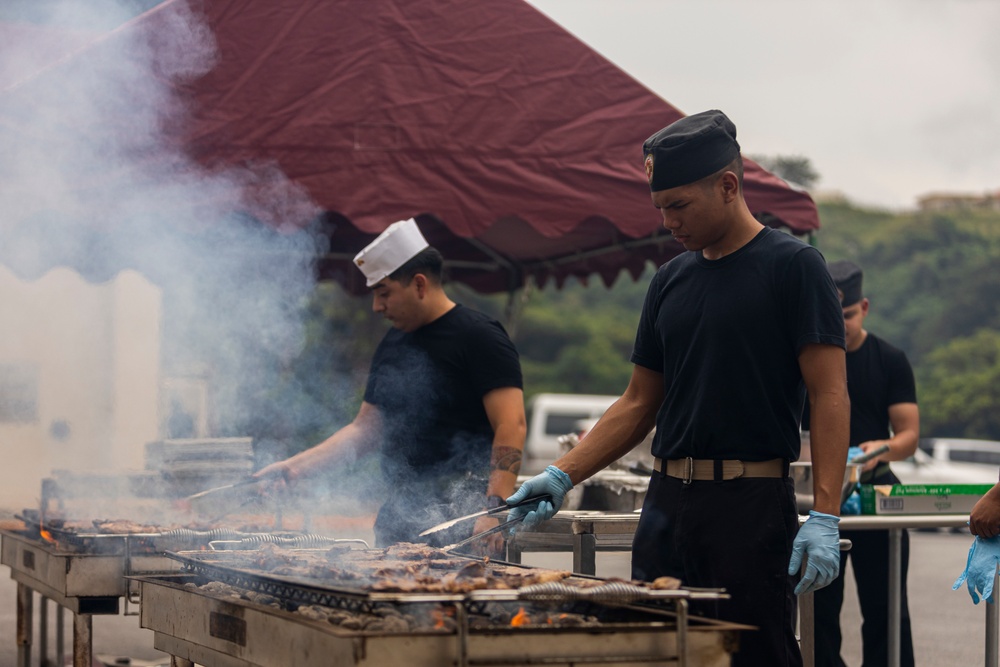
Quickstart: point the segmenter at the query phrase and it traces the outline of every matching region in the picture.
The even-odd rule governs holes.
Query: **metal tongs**
[[[848,461],[848,465],[855,465],[860,466],[890,450],[889,445],[883,445],[871,451],[858,455]],[[841,504],[845,503],[857,487],[860,482],[860,467],[857,471],[858,479],[854,479],[852,475],[853,484],[845,484],[842,489],[841,500]]]
[[[504,504],[494,508],[475,512],[467,515],[452,519],[436,525],[420,533],[419,536],[424,537],[452,527],[462,522],[507,511],[512,508],[544,500],[551,500],[551,496],[547,494],[543,494],[524,499],[514,504]],[[493,528],[490,532],[496,532]],[[490,533],[482,533],[485,535]]]
[[[202,491],[189,496],[183,500],[188,508],[198,514],[211,517],[211,521],[216,521],[261,500],[261,489],[267,484],[268,480],[257,478],[251,478],[235,483]]]
[[[444,551],[451,551],[460,547],[511,527],[515,524],[523,521],[524,516],[520,516],[506,521],[486,530],[471,536],[456,543],[442,547],[440,548]]]
[[[857,456],[850,460],[849,463],[854,464],[863,464],[876,457],[890,450],[889,445],[885,444],[869,452]]]

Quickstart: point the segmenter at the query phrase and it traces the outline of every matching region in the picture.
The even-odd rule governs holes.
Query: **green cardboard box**
[[[917,515],[940,514],[968,514],[979,499],[993,487],[989,484],[917,485],[860,485],[862,514],[869,515]]]

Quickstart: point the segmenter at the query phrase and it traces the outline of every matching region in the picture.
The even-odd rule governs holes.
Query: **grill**
[[[53,600],[59,605],[56,616],[57,632],[56,656],[59,664],[63,664],[63,608],[73,612],[73,667],[90,667],[92,658],[92,615],[118,615],[122,598],[128,603],[129,583],[125,576],[130,572],[177,570],[177,563],[145,550],[134,554],[132,535],[81,535],[75,545],[64,548],[60,543],[47,542],[33,530],[2,530],[0,534],[0,563],[11,567],[11,576],[17,583],[17,627],[18,667],[28,667],[31,663],[31,649],[33,610],[33,591],[43,596],[40,620],[40,653],[44,660],[47,650],[47,600]]]
[[[22,530],[1,530],[0,563],[11,568],[13,578],[77,614],[119,614],[119,598],[125,598],[125,613],[128,614],[128,603],[138,603],[137,591],[130,587],[127,577],[133,574],[176,571],[181,567],[176,560],[167,556],[167,552],[185,549],[254,549],[266,543],[295,548],[323,547],[346,542],[363,542],[302,533],[254,533],[225,528],[207,530],[173,529],[159,532],[110,534],[90,533],[35,525]]]
[[[629,583],[577,576],[516,588],[476,588],[459,592],[379,590],[349,578],[342,583],[308,575],[311,570],[276,575],[254,565],[256,557],[234,551],[168,553],[181,565],[181,572],[134,577],[141,589],[141,626],[154,631],[154,647],[171,655],[177,665],[199,664],[208,667],[254,667],[354,665],[482,666],[493,665],[695,665],[702,667],[728,665],[742,627],[687,615],[688,600],[724,597],[720,591],[658,590]],[[540,570],[504,563],[489,563],[455,557],[484,568],[487,575],[522,572],[528,579]],[[281,550],[281,554],[323,559],[320,550]],[[535,620],[525,624],[516,623],[517,617]]]
[[[742,627],[688,615],[689,600],[723,597],[722,591],[662,590],[577,575],[543,584],[480,587],[472,590],[387,590],[376,581],[336,580],[279,573],[253,563],[269,552],[299,557],[335,552],[376,553],[360,540],[346,540],[308,533],[309,517],[304,512],[301,531],[282,531],[280,515],[275,524],[240,529],[121,524],[110,529],[92,522],[59,522],[52,515],[154,516],[176,496],[171,486],[132,476],[102,479],[66,473],[44,484],[41,510],[24,510],[25,529],[0,530],[0,564],[7,565],[18,586],[17,633],[19,667],[31,665],[33,594],[42,595],[40,654],[46,659],[47,600],[57,602],[57,661],[62,664],[62,609],[73,612],[73,667],[91,667],[93,615],[139,614],[141,626],[153,631],[155,648],[171,655],[177,667],[284,667],[288,665],[440,666],[541,665],[728,665]],[[476,559],[449,555],[457,569],[470,566],[530,575],[542,571],[512,563],[484,563]],[[515,623],[522,616],[533,620],[528,624]]]
[[[252,549],[266,543],[298,547],[327,546],[345,541],[318,535],[291,532],[269,533],[246,532],[228,528],[200,530],[182,528],[150,532],[131,532],[107,534],[42,524],[37,511],[25,510],[21,518],[27,526],[22,530],[0,530],[0,564],[11,567],[11,576],[18,585],[17,634],[19,667],[27,667],[31,661],[30,649],[32,636],[33,592],[38,593],[42,599],[39,653],[45,658],[48,615],[46,602],[51,599],[58,605],[56,618],[57,636],[56,656],[58,664],[62,664],[63,608],[73,613],[73,645],[74,665],[90,667],[92,652],[92,615],[140,614],[129,609],[139,604],[139,586],[128,578],[135,574],[177,572],[181,564],[163,554],[171,550],[224,548],[237,549]]]

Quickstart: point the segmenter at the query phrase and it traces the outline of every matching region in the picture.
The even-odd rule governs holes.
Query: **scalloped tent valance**
[[[522,0],[468,3],[460,0],[303,0],[293,3],[203,0],[198,17],[214,36],[214,65],[193,77],[168,77],[154,58],[149,77],[169,86],[171,103],[184,102],[165,117],[163,142],[211,174],[227,168],[277,168],[324,213],[321,222],[285,206],[283,216],[254,216],[281,230],[276,236],[295,236],[294,228],[322,229],[318,266],[320,278],[339,280],[355,292],[363,288],[349,258],[393,221],[417,216],[431,242],[445,253],[452,277],[486,293],[519,288],[529,276],[541,284],[597,274],[609,285],[623,269],[637,277],[648,261],[663,262],[681,250],[661,230],[659,217],[651,206],[641,162],[641,141],[683,114]],[[55,65],[4,89],[0,79],[0,138],[21,134],[29,116],[53,99],[43,93],[45,79],[69,73],[137,34],[157,36],[182,13],[180,0],[167,0]],[[768,224],[802,234],[819,228],[818,214],[810,197],[747,160],[744,190],[752,211]],[[135,217],[116,220],[63,214],[75,229],[62,238],[79,237],[88,251],[55,253],[50,261],[79,265],[95,275],[142,263],[116,242],[114,255],[98,259],[102,235],[121,235]],[[8,208],[2,223],[13,238],[51,237],[23,227],[38,225],[39,211],[17,219]],[[62,124],[62,131],[28,138],[53,147],[94,127]],[[124,178],[113,170],[100,170],[75,187],[85,192]],[[181,225],[183,235],[202,235],[206,229]],[[160,212],[186,196],[154,203]],[[10,247],[0,250],[0,261],[12,261]],[[48,261],[32,255],[34,272]],[[143,153],[143,166],[160,159]],[[169,173],[190,174],[190,164]]]

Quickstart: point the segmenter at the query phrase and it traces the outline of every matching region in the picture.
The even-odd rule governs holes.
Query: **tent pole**
[[[520,288],[509,289],[507,301],[504,311],[504,325],[511,339],[516,339],[517,330],[525,306],[533,290],[534,285],[533,279],[529,277]]]

